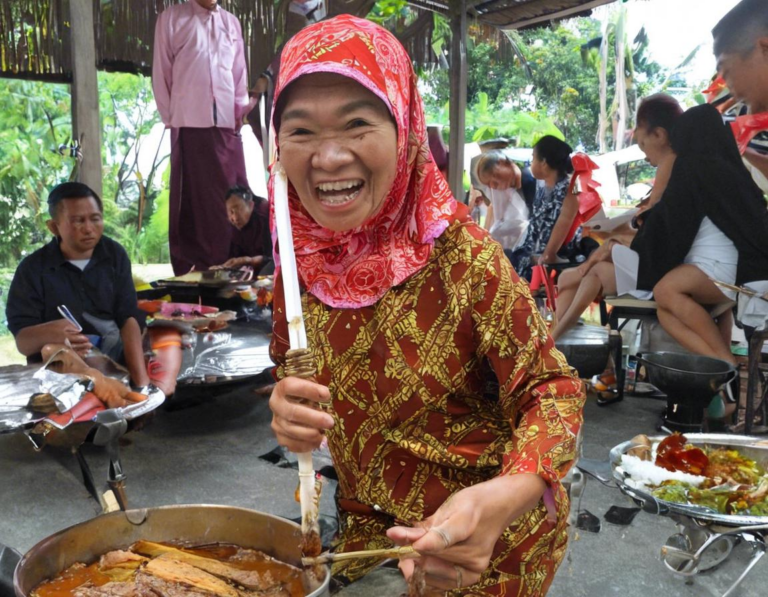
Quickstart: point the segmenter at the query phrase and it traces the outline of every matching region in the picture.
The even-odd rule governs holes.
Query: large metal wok
[[[26,553],[16,568],[14,576],[15,597],[27,597],[33,588],[43,581],[55,576],[76,562],[91,563],[108,551],[126,548],[141,539],[159,542],[180,542],[189,546],[222,542],[261,550],[280,560],[300,567],[301,527],[290,521],[260,512],[236,507],[209,505],[176,505],[106,514],[63,530],[39,542]],[[331,574],[327,571],[321,587],[308,593],[306,597],[326,597]]]
[[[735,367],[723,360],[692,354],[663,351],[639,355],[638,360],[646,366],[651,383],[669,395],[674,396],[678,403],[706,406],[723,385],[732,380],[736,374]]]
[[[730,597],[749,572],[765,554],[768,534],[768,516],[727,515],[702,506],[669,502],[655,497],[649,492],[632,485],[621,464],[622,457],[628,450],[637,445],[631,441],[626,441],[614,447],[610,452],[610,461],[614,480],[622,492],[631,498],[647,512],[672,518],[678,524],[678,533],[671,536],[661,551],[661,557],[668,569],[679,576],[690,577],[713,567],[727,558],[736,540],[740,539],[749,544],[752,550],[752,556],[744,571],[723,596]],[[685,434],[689,443],[698,446],[720,446],[736,449],[745,456],[758,462],[764,469],[768,469],[768,440],[753,437],[721,434]],[[667,436],[654,436],[649,439],[655,444]]]
[[[667,410],[664,417],[665,426],[684,433],[701,431],[705,408],[722,387],[737,376],[736,369],[727,361],[693,354],[661,351],[639,355],[637,360],[646,366],[650,382],[667,395]]]

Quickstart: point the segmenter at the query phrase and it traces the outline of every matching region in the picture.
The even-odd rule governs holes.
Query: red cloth
[[[198,270],[207,270],[211,266],[224,263],[228,258],[232,228],[226,215],[225,194],[230,187],[237,184],[248,186],[241,136],[232,129],[211,127],[171,129],[171,166],[169,220],[169,241],[172,265],[176,275],[186,274],[193,266]]]
[[[565,245],[571,241],[579,228],[597,214],[602,207],[602,200],[597,190],[601,183],[592,179],[592,172],[600,167],[585,154],[577,153],[572,156],[572,162],[574,169],[568,193],[573,193],[577,182],[579,183],[578,196],[579,208],[568,234],[562,245]]]
[[[744,154],[750,142],[758,133],[768,130],[768,112],[753,114],[748,114],[736,117],[730,124],[739,149],[740,154]]]
[[[390,289],[411,277],[427,264],[436,238],[446,229],[457,204],[430,154],[423,109],[410,59],[402,46],[392,34],[372,22],[347,15],[306,27],[289,41],[281,54],[281,67],[273,105],[279,105],[279,96],[288,85],[302,75],[321,72],[336,73],[353,79],[374,93],[386,104],[397,124],[398,136],[398,174],[380,212],[357,229],[341,232],[334,232],[318,225],[302,206],[293,187],[289,183],[289,203],[297,264],[301,281],[309,291],[328,306],[349,308],[373,305]],[[273,244],[277,239],[274,218],[271,214]],[[275,244],[275,262],[279,266],[278,248]],[[270,201],[274,200],[270,180]]]
[[[713,103],[724,93],[729,93],[728,90],[727,85],[722,77],[718,75],[714,77],[709,87],[701,92],[705,97],[707,103]]]
[[[62,413],[56,413],[49,416],[45,419],[61,429],[68,427],[70,424],[90,421],[101,411],[106,409],[104,403],[97,397],[93,393],[87,392],[80,401],[75,404],[72,408]]]

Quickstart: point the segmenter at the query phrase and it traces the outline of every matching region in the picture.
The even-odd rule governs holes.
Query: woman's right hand
[[[577,267],[576,270],[583,279],[595,264],[595,261],[589,260],[582,264]]]
[[[325,432],[333,427],[334,421],[331,415],[320,410],[317,405],[322,402],[330,402],[330,393],[327,387],[309,380],[293,377],[287,377],[277,383],[272,392],[269,403],[273,416],[271,427],[277,438],[279,444],[294,452],[307,452],[319,447]]]
[[[612,239],[608,239],[590,255],[588,260],[577,268],[577,270],[582,277],[586,275],[597,263],[609,260],[611,256],[612,247],[619,243]]]

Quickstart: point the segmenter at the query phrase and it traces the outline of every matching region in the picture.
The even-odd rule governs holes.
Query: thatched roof
[[[491,26],[504,29],[513,29],[543,24],[553,20],[589,14],[592,8],[610,3],[615,0],[465,0],[469,13],[482,23]],[[450,0],[409,0],[409,4],[445,14],[449,13],[454,2]]]
[[[6,0],[0,3],[0,76],[67,82],[71,81],[70,31],[68,23],[68,0]],[[92,0],[94,4],[98,69],[148,73],[151,69],[152,41],[156,17],[166,6],[185,0]],[[251,75],[256,76],[264,70],[271,60],[278,45],[292,32],[293,24],[287,9],[289,0],[220,0],[223,7],[237,15],[243,26]],[[468,13],[480,22],[496,27],[525,26],[584,11],[613,0],[467,0]],[[455,0],[411,0],[411,4],[419,10],[419,18],[398,35],[416,62],[423,63],[431,60],[432,11],[448,14]],[[369,12],[375,0],[327,0],[330,14],[349,13],[363,16]]]

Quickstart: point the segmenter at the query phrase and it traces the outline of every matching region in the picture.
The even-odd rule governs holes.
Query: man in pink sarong
[[[171,164],[169,230],[171,260],[175,274],[183,274],[194,268],[201,271],[226,260],[230,243],[231,229],[223,202],[227,189],[235,185],[247,185],[247,181],[240,128],[243,116],[249,109],[247,74],[241,26],[236,17],[218,6],[217,0],[191,0],[169,7],[158,16],[154,38],[153,85],[155,100],[163,122],[171,131]]]

